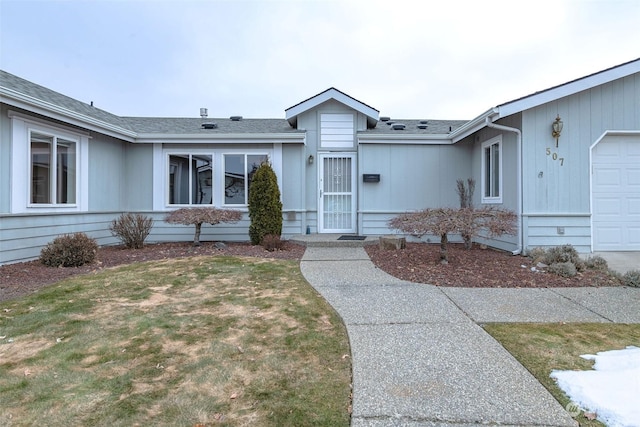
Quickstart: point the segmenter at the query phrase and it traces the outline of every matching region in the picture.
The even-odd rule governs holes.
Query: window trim
[[[486,141],[481,144],[481,203],[486,204],[497,204],[503,202],[503,163],[502,136],[500,135]],[[491,165],[486,165],[486,157],[485,153],[488,148],[490,149],[494,145],[498,145],[498,196],[494,195],[486,196],[487,191],[486,184],[487,167],[491,167]],[[492,185],[496,177],[492,175],[490,178]],[[489,169],[490,174],[493,168]],[[493,156],[491,160],[493,162]]]
[[[10,183],[11,187],[10,204],[10,212],[15,214],[20,213],[50,213],[84,212],[88,211],[88,201],[89,191],[88,178],[89,174],[88,167],[89,162],[88,149],[89,135],[80,131],[76,131],[66,127],[51,124],[45,121],[18,113],[10,110],[8,115],[11,120],[11,162]],[[76,142],[75,164],[76,168],[75,175],[75,204],[31,203],[31,132],[38,133]]]

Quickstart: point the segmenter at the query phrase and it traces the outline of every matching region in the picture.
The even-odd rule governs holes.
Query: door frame
[[[357,152],[318,152],[317,180],[318,220],[318,233],[357,233],[358,226],[357,221],[357,191],[358,187],[357,174]],[[329,229],[325,228],[324,219],[325,196],[327,195],[324,190],[324,164],[327,158],[351,158],[351,172],[350,176],[351,184],[350,188],[351,202],[351,228],[335,229]]]

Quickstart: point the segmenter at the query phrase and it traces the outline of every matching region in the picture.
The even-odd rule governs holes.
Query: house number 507
[[[563,166],[564,160],[564,158],[558,156],[558,153],[554,152],[551,151],[551,148],[547,147],[546,150],[546,155],[551,156],[553,160],[556,160],[560,162],[560,166]]]

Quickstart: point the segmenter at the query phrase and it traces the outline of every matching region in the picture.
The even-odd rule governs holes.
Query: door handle
[[[323,191],[321,188],[319,195],[320,193],[320,198],[322,198],[323,192]]]

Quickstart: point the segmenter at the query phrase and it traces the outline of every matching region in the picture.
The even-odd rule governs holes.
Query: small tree
[[[270,235],[280,237],[282,230],[282,205],[276,175],[269,163],[266,162],[261,164],[253,176],[249,190],[249,204],[248,208],[251,221],[249,229],[249,233],[250,239],[253,244],[261,244],[265,236]]]
[[[419,237],[429,234],[434,234],[440,236],[440,258],[442,263],[448,263],[448,253],[447,249],[449,233],[467,233],[471,238],[479,235],[484,229],[490,237],[497,237],[504,234],[515,234],[517,229],[517,215],[512,211],[489,206],[485,206],[479,209],[463,208],[459,209],[447,208],[425,209],[421,211],[402,214],[391,219],[388,223],[389,227]]]
[[[196,207],[194,208],[183,208],[170,212],[165,218],[165,222],[174,224],[191,225],[195,225],[194,246],[200,246],[199,238],[201,231],[201,227],[203,223],[207,223],[214,225],[221,223],[233,223],[237,222],[243,217],[240,211],[228,209],[219,209],[212,207]]]

